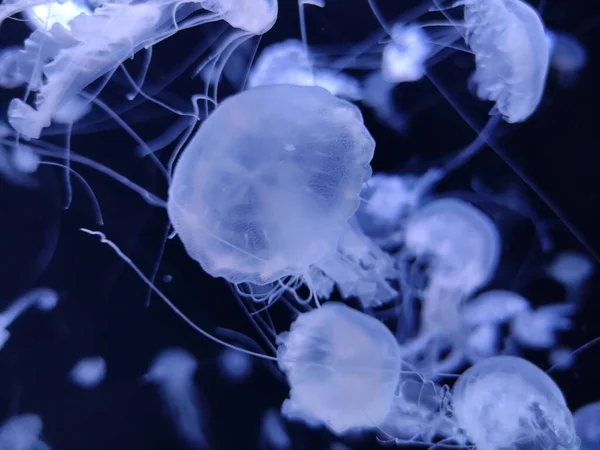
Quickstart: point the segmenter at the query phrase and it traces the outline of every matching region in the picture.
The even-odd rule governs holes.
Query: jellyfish
[[[573,416],[576,431],[578,436],[581,440],[581,445],[580,450],[595,450],[600,448],[600,402],[592,402],[576,410]]]
[[[391,30],[391,41],[384,47],[382,58],[382,73],[385,81],[393,83],[398,83],[418,81],[426,75],[425,62],[432,52],[431,45],[428,38],[423,29],[415,26],[407,26],[401,23],[396,23]]]
[[[69,373],[69,377],[73,383],[82,388],[88,389],[92,389],[100,385],[106,374],[106,361],[101,357],[88,357],[80,360],[76,363]]]
[[[557,73],[559,81],[563,86],[568,86],[573,84],[577,80],[579,73],[587,66],[588,56],[587,51],[580,41],[574,36],[570,34],[556,31],[547,30],[547,35],[549,40],[551,56],[550,57],[550,65]]]
[[[463,373],[455,383],[452,392],[452,412],[454,419],[469,441],[479,449],[512,449],[527,448],[532,450],[553,448],[578,450],[580,441],[575,432],[573,419],[560,389],[548,375],[531,363],[521,358],[510,356],[494,356],[477,363]]]
[[[224,348],[221,352],[218,358],[218,364],[222,375],[231,382],[236,383],[241,383],[247,380],[250,376],[252,372],[253,361],[249,355],[230,348]]]
[[[558,254],[550,263],[546,269],[547,274],[553,279],[564,286],[568,300],[572,303],[580,303],[583,294],[587,283],[593,274],[595,270],[593,262],[584,254],[572,251],[565,251]]]
[[[269,45],[261,53],[253,65],[248,78],[248,87],[253,87],[272,84],[289,84],[301,86],[319,86],[325,88],[334,95],[354,101],[362,97],[360,82],[349,76],[323,67],[316,67],[316,63],[307,55],[301,41],[291,39],[285,41]]]
[[[394,335],[378,320],[338,302],[328,302],[318,308],[300,315],[291,326],[289,331],[278,335],[278,355],[279,366],[286,375],[290,388],[289,398],[282,404],[282,414],[290,419],[321,423],[337,435],[341,435],[353,429],[372,429],[385,420],[390,410],[393,397],[399,382],[401,366],[400,352]]]
[[[516,315],[511,322],[511,330],[513,338],[521,345],[528,348],[541,349],[551,349],[556,343],[557,337],[557,333],[571,329],[573,325],[571,317],[575,312],[575,307],[570,304],[554,304],[542,306],[534,310],[525,310]]]
[[[4,346],[10,337],[10,333],[7,328],[21,315],[29,308],[34,307],[42,311],[50,311],[56,306],[58,299],[57,293],[53,290],[48,288],[36,288],[15,301],[6,309],[0,313],[0,349]]]
[[[371,174],[370,162],[374,149],[374,141],[364,126],[359,109],[319,87],[303,87],[288,85],[273,85],[254,88],[226,99],[203,124],[183,152],[174,170],[167,208],[171,222],[189,254],[211,276],[224,278],[232,284],[273,285],[272,293],[260,298],[272,300],[290,289],[286,286],[300,279],[311,289],[313,279],[326,277],[337,284],[344,296],[355,296],[365,303],[386,301],[396,295],[386,278],[393,278],[392,258],[371,242],[351,219],[358,206],[361,187]],[[224,139],[223,130],[231,130]]]
[[[203,15],[187,18],[176,10],[179,2],[168,1],[137,4],[107,2],[97,7],[89,14],[79,14],[68,20],[68,29],[59,24],[47,30],[42,28],[37,29],[28,40],[32,44],[26,45],[20,57],[24,63],[35,61],[33,80],[29,86],[35,93],[35,108],[19,98],[12,99],[8,108],[9,123],[26,138],[39,138],[43,129],[49,127],[56,111],[67,100],[82,93],[85,88],[104,75],[110,75],[129,57],[144,48],[148,48],[180,30],[219,20],[225,20],[233,26],[242,30],[240,36],[234,34],[216,54],[205,62],[204,66],[217,58],[231,45],[234,49],[249,37],[266,32],[274,24],[277,14],[277,3],[273,0],[248,0],[231,5],[226,2],[207,0],[200,2],[200,6],[211,12]],[[32,7],[52,3],[47,1],[27,0],[2,4],[0,8],[0,19]],[[185,9],[188,16],[194,9]],[[217,75],[222,71],[222,66],[217,69]]]
[[[50,450],[50,447],[43,441],[39,437],[42,431],[43,424],[40,416],[33,414],[21,414],[12,417],[5,421],[0,427],[0,448],[7,450]]]
[[[194,384],[194,375],[198,364],[196,358],[187,351],[181,348],[170,348],[160,352],[153,360],[148,371],[144,376],[144,380],[157,385],[163,401],[180,436],[191,448],[198,449],[208,448],[208,444],[205,431],[205,425],[200,402],[199,393]]]
[[[493,276],[498,265],[501,251],[501,240],[498,230],[490,218],[472,205],[456,198],[447,197],[434,200],[417,209],[408,219],[405,228],[405,252],[418,258],[426,259],[428,263],[429,280],[424,296],[430,298],[432,302],[443,300],[448,291],[456,293],[464,299],[486,284]]]

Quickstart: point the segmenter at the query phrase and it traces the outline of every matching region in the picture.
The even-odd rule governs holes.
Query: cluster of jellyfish
[[[569,330],[587,295],[586,285],[594,274],[596,254],[570,223],[564,223],[580,242],[580,250],[552,251],[552,236],[531,209],[520,212],[535,225],[540,244],[552,255],[541,272],[564,287],[564,302],[536,306],[518,291],[490,285],[501,265],[504,238],[493,218],[467,197],[439,191],[444,180],[483,150],[505,155],[493,136],[501,125],[526,122],[540,106],[549,72],[554,70],[567,88],[586,66],[588,54],[574,36],[545,28],[540,12],[524,0],[429,0],[391,25],[373,0],[364,0],[383,30],[357,45],[334,49],[307,45],[305,9],[325,10],[327,1],[298,1],[302,36],[260,48],[256,42],[278,21],[278,0],[94,1],[5,0],[0,6],[0,26],[20,15],[33,30],[23,43],[0,50],[0,85],[4,91],[23,90],[8,103],[0,137],[1,177],[22,189],[37,189],[36,174],[41,164],[52,165],[64,172],[65,208],[71,204],[72,181],[87,192],[98,225],[79,230],[107,244],[202,339],[209,339],[224,346],[215,366],[230,383],[247,383],[256,360],[264,360],[290,392],[279,408],[266,411],[262,419],[261,448],[292,449],[293,443],[286,430],[286,421],[300,422],[309,427],[324,428],[339,438],[355,432],[375,432],[379,443],[506,449],[555,450],[600,449],[600,401],[572,413],[561,391],[550,375],[523,357],[531,349],[544,353],[554,371],[570,367],[579,350],[560,346],[560,333]],[[169,223],[163,247],[176,237],[200,270],[232,285],[232,306],[241,307],[264,343],[197,326],[156,286],[156,271],[147,275],[100,229],[104,219],[93,189],[71,165],[88,167],[126,186],[151,205],[168,213]],[[396,87],[429,78],[449,102],[453,97],[432,75],[429,69],[459,52],[473,58],[474,72],[464,85],[478,101],[493,103],[488,123],[479,129],[461,107],[456,110],[477,134],[473,142],[420,173],[373,173],[371,164],[377,147],[359,108],[369,109],[388,128],[406,134],[411,113],[398,110],[393,93]],[[150,361],[142,381],[154,385],[180,437],[191,448],[210,448],[201,394],[193,380],[199,361],[184,348],[167,348]],[[223,22],[228,27],[210,41],[210,52],[193,70],[203,86],[185,107],[175,106],[159,95],[168,83],[149,87],[145,82],[154,47],[183,31]],[[142,156],[153,160],[168,183],[168,192],[161,196],[97,161],[71,143],[71,135],[94,126],[93,110],[100,110],[135,141]],[[8,418],[0,429],[0,449],[43,449],[52,447],[41,438],[42,418],[29,412]],[[154,143],[145,142],[121,116],[134,104],[149,103],[179,118],[178,123]],[[0,349],[14,340],[7,328],[30,307],[50,313],[61,298],[53,289],[46,287],[27,291],[0,314]],[[65,377],[82,389],[97,389],[109,369],[103,356],[84,354]],[[129,90],[119,111],[101,99],[101,95],[117,72]],[[133,75],[124,63],[142,53],[141,73]],[[279,307],[287,321],[275,323],[269,313]],[[546,201],[539,188],[524,176],[523,181]],[[166,147],[172,150],[165,161],[155,155]],[[225,79],[234,93],[219,93]],[[56,144],[55,136],[66,137],[65,146]]]

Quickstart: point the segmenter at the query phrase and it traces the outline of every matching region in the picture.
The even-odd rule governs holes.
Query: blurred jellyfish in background
[[[530,2],[522,0],[432,0],[335,2],[318,0],[82,1],[13,0],[0,3],[0,104],[6,113],[0,126],[0,202],[3,219],[0,332],[0,449],[71,449],[209,449],[379,448],[386,445],[490,449],[574,450],[597,447],[597,368],[587,361],[598,351],[597,227],[593,217],[599,193],[596,156],[588,144],[595,141],[596,48],[576,21],[592,14],[587,3]]]

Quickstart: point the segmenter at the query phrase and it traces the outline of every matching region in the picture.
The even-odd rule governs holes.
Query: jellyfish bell
[[[501,248],[501,238],[495,225],[489,217],[470,204],[456,198],[447,197],[434,200],[426,204],[408,218],[405,229],[405,251],[419,258],[427,258],[430,264],[430,277],[428,289],[433,293],[444,287],[454,287],[460,291],[462,296],[466,297],[487,283],[493,276],[499,263]]]
[[[357,209],[362,185],[371,175],[370,161],[376,144],[364,125],[359,109],[319,87],[303,87],[288,85],[273,85],[254,88],[226,99],[206,120],[184,150],[174,170],[167,208],[170,220],[189,254],[210,276],[223,278],[234,284],[248,283],[259,285],[273,284],[286,277],[302,278],[309,286],[311,277],[325,275],[338,283],[337,272],[350,279],[349,270],[355,272],[359,280],[376,285],[381,281],[380,269],[384,270],[392,262],[370,245],[370,241],[349,220]],[[376,266],[364,268],[359,262],[366,258]]]
[[[282,412],[285,417],[326,425],[334,434],[342,435],[353,429],[371,429],[384,421],[390,410],[395,392],[399,381],[401,366],[400,352],[394,336],[379,320],[351,308],[342,303],[328,302],[318,308],[300,315],[292,325],[289,331],[278,335],[278,362],[290,385],[289,399],[283,403]]]
[[[482,449],[515,449],[524,448],[541,450],[549,448],[577,450],[580,442],[575,432],[573,419],[560,389],[548,375],[531,363],[521,358],[510,356],[494,356],[477,363],[462,374],[454,385],[452,395],[452,411],[457,424],[465,433],[469,441]]]

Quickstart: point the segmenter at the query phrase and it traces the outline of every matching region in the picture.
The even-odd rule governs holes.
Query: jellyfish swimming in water
[[[364,303],[386,301],[396,293],[386,280],[393,277],[392,258],[371,242],[351,219],[357,208],[362,185],[371,175],[370,161],[376,145],[364,125],[359,109],[319,87],[303,87],[288,85],[274,85],[254,88],[226,99],[202,124],[183,152],[175,168],[169,191],[168,210],[170,220],[190,256],[200,263],[204,271],[215,277],[221,277],[233,284],[273,285],[273,289],[254,301],[273,300],[286,291],[293,291],[299,279],[311,289],[311,296],[319,297],[319,285],[335,282],[345,296],[356,296]],[[223,139],[223,130],[230,130],[227,139]]]

